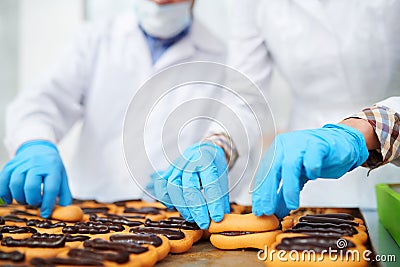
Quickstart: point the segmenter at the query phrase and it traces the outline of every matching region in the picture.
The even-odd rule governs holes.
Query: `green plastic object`
[[[5,203],[3,201],[1,197],[0,200],[0,205]]]
[[[399,246],[400,246],[400,188],[400,184],[377,184],[375,190],[376,188],[377,202],[377,210],[379,218],[381,222],[388,231]]]

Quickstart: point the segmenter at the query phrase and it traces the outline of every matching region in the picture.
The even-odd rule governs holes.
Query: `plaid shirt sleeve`
[[[225,133],[214,133],[210,135],[203,139],[203,141],[207,141],[211,142],[220,147],[224,150],[226,161],[229,169],[231,169],[234,165],[239,155],[236,147],[232,139]]]
[[[400,156],[400,138],[399,134],[400,124],[400,115],[390,108],[383,106],[374,105],[374,106],[365,109],[349,117],[350,118],[358,118],[367,120],[373,128],[379,140],[381,145],[380,149],[368,151],[370,152],[369,158],[362,166],[373,169],[388,163],[399,160]]]

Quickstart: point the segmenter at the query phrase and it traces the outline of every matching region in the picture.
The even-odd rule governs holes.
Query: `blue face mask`
[[[150,0],[137,0],[135,4],[135,10],[140,25],[146,33],[152,36],[164,39],[173,37],[186,28],[190,24],[191,18],[191,6],[192,2],[190,1],[160,5]]]

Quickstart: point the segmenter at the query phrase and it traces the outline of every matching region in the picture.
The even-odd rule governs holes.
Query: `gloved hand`
[[[13,198],[20,204],[27,204],[41,207],[40,211],[43,218],[48,218],[51,214],[56,202],[58,196],[58,204],[62,206],[70,205],[72,202],[72,196],[68,184],[66,172],[58,151],[55,145],[47,141],[39,140],[24,143],[18,150],[15,157],[6,164],[0,174],[0,196],[6,204],[10,204]],[[43,183],[43,192],[41,187]]]
[[[254,189],[252,197],[253,213],[258,216],[275,214],[279,217],[283,217],[293,210],[299,208],[299,200],[300,192],[307,181],[319,178],[338,178],[364,163],[369,155],[365,140],[361,132],[351,127],[341,124],[329,124],[319,129],[296,131],[278,135],[266,153],[263,158],[256,176]],[[281,182],[281,189],[278,191]]]
[[[154,185],[154,189],[157,199],[163,203],[169,208],[175,207],[186,220],[197,223],[201,229],[207,229],[211,219],[217,222],[221,221],[226,213],[230,212],[229,198],[228,193],[228,168],[226,162],[224,151],[216,145],[210,142],[206,142],[193,145],[184,151],[183,155],[178,158],[165,172],[160,172],[155,176]],[[204,197],[201,190],[204,189]]]

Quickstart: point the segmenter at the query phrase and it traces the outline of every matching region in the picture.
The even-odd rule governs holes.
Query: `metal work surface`
[[[384,267],[396,267],[400,266],[400,248],[384,227],[379,221],[378,215],[376,210],[362,210],[363,215],[368,229],[369,235],[371,242],[376,254],[381,256],[384,255],[394,255],[396,259],[396,262],[380,262],[379,266]],[[399,226],[400,228],[400,221]]]
[[[215,266],[228,267],[241,266],[252,267],[265,266],[262,261],[257,260],[257,250],[237,250],[227,251],[219,250],[213,247],[209,241],[200,241],[192,247],[188,252],[182,254],[174,255],[170,255],[155,266],[159,267],[172,267],[178,266],[182,267],[201,266]]]

